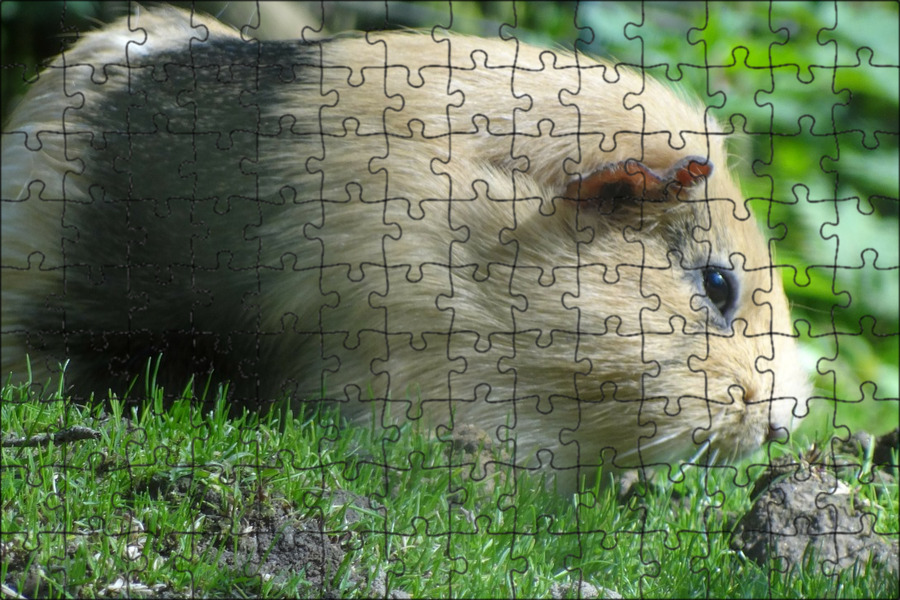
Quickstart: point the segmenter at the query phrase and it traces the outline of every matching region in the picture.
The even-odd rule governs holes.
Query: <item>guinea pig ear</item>
[[[612,202],[631,201],[637,199],[656,201],[664,200],[670,195],[675,197],[683,190],[692,188],[710,176],[713,170],[712,162],[699,156],[688,156],[678,162],[661,175],[637,160],[631,159],[611,164],[586,176],[578,176],[568,184],[564,197],[571,200],[592,202],[599,206]]]

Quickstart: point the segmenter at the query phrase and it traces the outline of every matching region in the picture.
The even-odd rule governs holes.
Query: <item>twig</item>
[[[97,431],[87,427],[77,426],[73,426],[51,434],[47,433],[37,435],[31,437],[6,439],[0,442],[0,446],[5,447],[34,447],[46,445],[51,442],[58,443],[88,439],[99,439],[101,434]]]

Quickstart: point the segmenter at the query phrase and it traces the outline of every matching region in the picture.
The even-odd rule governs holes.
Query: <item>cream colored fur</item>
[[[167,328],[165,309],[142,318],[140,293],[154,295],[175,315],[189,309],[195,329],[228,334],[239,325],[258,333],[250,346],[233,348],[267,369],[253,390],[265,400],[285,391],[305,399],[321,393],[345,402],[344,413],[364,420],[389,408],[389,421],[423,414],[431,430],[468,422],[485,429],[497,443],[515,438],[517,463],[553,465],[566,488],[604,459],[624,468],[687,459],[709,442],[712,456],[723,461],[754,450],[777,429],[790,430],[795,407],[809,396],[806,376],[799,371],[788,305],[766,241],[748,213],[727,161],[725,136],[700,108],[642,74],[568,52],[535,48],[519,42],[402,32],[373,33],[312,46],[318,63],[281,65],[285,83],[239,94],[233,110],[259,129],[246,135],[223,123],[221,174],[215,164],[193,179],[185,146],[135,138],[125,171],[163,164],[172,177],[137,179],[135,196],[171,196],[183,180],[187,196],[217,195],[219,203],[193,221],[158,224],[183,232],[191,253],[182,261],[211,267],[194,273],[194,288],[164,290],[165,264],[144,280],[139,268],[114,291],[111,267],[90,271],[97,293],[74,296],[63,288],[62,265],[75,259],[101,264],[104,229],[70,225],[93,185],[90,144],[101,144],[100,131],[119,132],[134,109],[110,103],[110,89],[129,86],[129,72],[157,65],[160,54],[190,59],[190,44],[241,43],[239,35],[214,21],[160,8],[130,18],[89,35],[40,77],[3,131],[3,302],[4,368],[20,368],[24,351],[39,355],[44,339],[33,334],[36,321],[59,329],[64,313],[114,331],[101,317],[107,308],[129,302],[132,328]],[[711,160],[713,176],[678,199],[609,215],[596,206],[561,197],[570,181],[631,158],[662,174],[690,154]],[[732,327],[715,327],[693,273],[708,262],[735,269],[741,292]],[[190,89],[149,99],[171,116],[203,94]],[[163,249],[150,220],[133,224],[135,239]],[[84,383],[99,392],[113,385],[94,371],[84,372]],[[83,349],[70,353],[74,371],[88,357]],[[688,231],[678,247],[664,233]],[[232,312],[210,309],[232,296]],[[34,359],[53,366],[60,351]],[[215,130],[199,108],[201,130]],[[189,187],[205,177],[221,184]],[[155,208],[165,216],[176,201]],[[290,80],[300,72],[315,80]]]

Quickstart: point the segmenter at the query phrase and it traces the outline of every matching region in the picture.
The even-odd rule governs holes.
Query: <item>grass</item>
[[[652,482],[643,494],[621,505],[611,488],[569,499],[543,492],[536,478],[525,473],[488,491],[487,484],[464,480],[462,467],[448,467],[443,444],[416,435],[412,428],[388,431],[341,428],[337,415],[325,413],[228,416],[221,390],[207,390],[206,406],[190,395],[166,408],[151,384],[140,407],[118,399],[89,409],[66,401],[60,381],[40,395],[27,386],[2,388],[2,437],[26,437],[82,425],[98,432],[101,437],[32,448],[2,448],[0,568],[3,583],[43,596],[120,595],[286,596],[318,591],[303,572],[269,578],[220,567],[216,558],[232,554],[245,524],[287,513],[299,523],[314,523],[347,552],[331,579],[342,595],[366,596],[379,591],[364,583],[383,575],[387,586],[418,596],[477,596],[546,595],[552,584],[584,578],[628,596],[712,597],[896,597],[891,579],[861,576],[830,577],[817,571],[786,575],[743,560],[728,549],[727,530],[750,503],[747,477],[693,469],[680,483]],[[896,427],[898,380],[897,158],[896,3],[509,3],[333,4],[324,21],[329,32],[400,25],[429,28],[450,23],[462,33],[521,37],[548,47],[559,45],[650,67],[647,72],[697,94],[722,123],[748,132],[735,152],[745,198],[778,248],[779,266],[793,306],[807,371],[815,376],[814,416],[806,419],[803,434],[822,441],[837,425],[852,430]],[[58,52],[63,26],[86,30],[113,17],[114,3],[2,3],[3,61],[11,76],[2,78],[2,113],[6,114],[46,58]],[[867,482],[865,467],[851,487],[878,513],[879,531],[898,533],[897,483]],[[325,490],[341,489],[376,502],[370,509],[336,507]],[[236,26],[257,22],[251,14]]]
[[[448,461],[447,442],[431,440],[412,425],[383,430],[342,427],[336,413],[317,409],[299,416],[283,405],[268,413],[229,415],[225,389],[207,390],[208,398],[195,398],[188,391],[169,404],[151,377],[142,406],[116,399],[87,408],[65,400],[60,383],[39,397],[29,385],[5,385],[2,394],[3,439],[22,438],[78,426],[97,432],[98,438],[2,449],[2,581],[9,587],[28,597],[197,595],[206,597],[317,596],[328,590],[346,597],[365,597],[402,589],[413,597],[547,597],[554,583],[571,586],[581,579],[629,597],[885,597],[897,594],[896,582],[865,573],[829,576],[814,568],[786,574],[756,566],[729,549],[730,530],[752,501],[742,470],[690,468],[674,483],[661,476],[639,485],[639,492],[623,502],[617,499],[615,486],[596,487],[568,498],[547,490],[539,476],[525,471],[485,478],[467,477],[472,466]],[[266,523],[299,536],[309,528],[345,553],[334,560],[323,581],[301,569],[303,562],[278,570],[283,544],[263,548]],[[898,532],[897,468],[893,480],[857,478],[852,487],[877,513],[880,532]],[[240,552],[255,539],[261,547],[255,555]],[[563,588],[573,597],[578,587]]]

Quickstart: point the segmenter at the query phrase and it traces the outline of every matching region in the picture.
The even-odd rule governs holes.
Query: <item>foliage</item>
[[[141,404],[114,398],[88,409],[65,400],[63,384],[50,385],[3,386],[1,407],[5,441],[79,426],[96,431],[97,438],[2,449],[2,562],[0,580],[26,596],[73,597],[108,595],[231,597],[319,596],[329,591],[348,597],[367,597],[395,589],[417,597],[547,597],[555,583],[572,594],[579,579],[630,597],[889,597],[896,594],[896,582],[863,569],[836,577],[814,568],[788,574],[759,567],[728,548],[731,528],[750,503],[749,483],[763,465],[752,460],[736,468],[678,470],[638,485],[629,499],[618,499],[615,485],[595,485],[568,499],[553,492],[536,473],[503,469],[492,475],[464,462],[448,460],[447,442],[438,443],[408,425],[373,436],[371,427],[342,429],[336,412],[315,410],[299,415],[282,405],[267,414],[230,414],[223,388],[194,397],[191,384],[169,405],[148,368]],[[346,555],[323,584],[304,577],[301,561],[286,574],[249,562],[221,562],[229,550],[263,533],[258,526],[286,514],[297,531],[310,526],[338,544]],[[898,531],[896,465],[891,479],[876,476],[863,456],[853,492],[875,512],[880,531]],[[262,556],[282,548],[259,548]],[[372,587],[383,576],[385,589]]]

